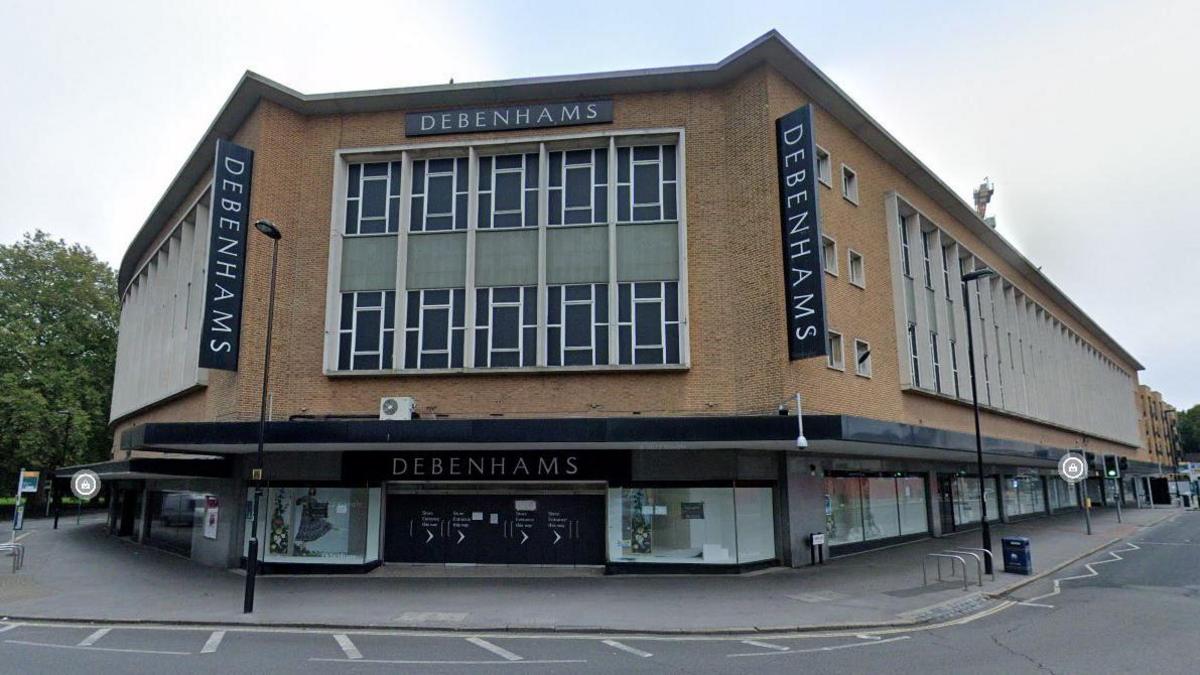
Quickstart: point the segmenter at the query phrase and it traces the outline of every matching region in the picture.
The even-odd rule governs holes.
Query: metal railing
[[[944,553],[929,553],[922,561],[923,585],[928,585],[927,572],[927,563],[929,558],[936,558],[937,566],[938,582],[942,581],[941,560],[945,558],[951,559],[951,577],[954,573],[954,561],[956,560],[963,566],[963,578],[964,590],[968,590],[969,587],[966,570],[966,561],[961,555]]]
[[[13,542],[11,543],[4,543],[0,544],[0,552],[5,551],[13,558],[12,571],[14,573],[21,569],[23,565],[25,554],[25,545]]]
[[[966,555],[974,558],[977,564],[977,574],[978,584],[981,588],[983,585],[983,559],[979,554],[967,549],[959,549],[955,550],[946,550],[942,552],[948,554]],[[964,565],[964,577],[966,576]]]
[[[963,547],[959,547],[959,550],[967,552],[973,552],[985,554],[990,562],[992,570],[990,575],[992,581],[996,581],[996,575],[995,571],[996,567],[993,552],[987,549],[981,548]]]

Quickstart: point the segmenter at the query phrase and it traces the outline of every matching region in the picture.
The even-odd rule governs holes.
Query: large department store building
[[[131,243],[120,268],[122,311],[112,410],[114,460],[95,467],[112,491],[111,531],[221,566],[243,565],[249,526],[272,247],[250,224],[268,218],[281,230],[265,444],[262,552],[268,569],[365,570],[383,563],[601,565],[610,572],[677,570],[737,571],[767,565],[809,565],[815,533],[833,555],[971,528],[979,519],[966,330],[974,326],[989,518],[1012,520],[1078,507],[1076,497],[1053,473],[1068,449],[1126,456],[1130,474],[1155,472],[1138,454],[1137,360],[787,41],[773,31],[714,65],[317,95],[302,94],[248,72]],[[1095,481],[1095,498],[1138,500],[1136,484]],[[962,306],[960,275],[987,266],[998,275],[972,284],[970,317]]]

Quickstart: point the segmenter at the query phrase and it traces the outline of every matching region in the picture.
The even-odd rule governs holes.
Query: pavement
[[[202,566],[180,557],[106,535],[101,521],[86,516],[82,525],[64,521],[59,530],[49,530],[49,521],[30,521],[21,541],[28,547],[24,570],[13,574],[0,562],[0,616],[17,621],[140,622],[158,624],[433,630],[442,632],[579,633],[618,635],[772,634],[917,626],[946,621],[1011,603],[1005,595],[1041,581],[1046,575],[1182,512],[1175,508],[1127,510],[1120,525],[1113,510],[1095,511],[1092,536],[1084,534],[1081,514],[1075,513],[996,526],[992,532],[997,553],[1002,535],[1030,536],[1037,578],[998,572],[996,581],[985,577],[982,588],[973,581],[964,591],[961,576],[938,583],[930,568],[931,584],[922,585],[921,562],[928,553],[978,544],[978,531],[835,559],[822,566],[797,569],[778,568],[741,576],[683,575],[629,576],[436,577],[389,574],[344,576],[267,576],[259,579],[255,614],[241,614],[244,577],[239,572]]]

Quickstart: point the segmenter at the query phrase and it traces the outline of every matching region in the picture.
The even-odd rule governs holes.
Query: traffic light
[[[1120,475],[1118,463],[1118,457],[1114,455],[1103,455],[1104,462],[1105,476],[1109,478],[1116,478]]]
[[[1119,469],[1122,474],[1128,470],[1128,459],[1122,455],[1118,460]]]

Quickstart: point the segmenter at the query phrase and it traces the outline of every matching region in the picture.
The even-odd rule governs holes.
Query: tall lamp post
[[[968,354],[974,419],[977,468],[981,517],[982,548],[992,551],[990,526],[988,521],[985,494],[985,485],[980,422],[980,415],[976,381],[976,371],[973,344],[972,315],[971,316],[968,286],[969,282],[995,275],[994,270],[983,268],[962,275],[962,294],[966,320],[968,343]],[[985,573],[993,573],[992,556],[985,556]]]
[[[259,232],[272,240],[272,259],[262,382],[260,412],[255,469],[252,477],[255,484],[251,533],[248,546],[247,569],[243,612],[253,613],[255,586],[258,563],[258,527],[260,503],[263,494],[262,481],[265,430],[268,394],[268,385],[277,264],[278,245],[282,235],[278,228],[268,220],[258,220],[254,225]]]

